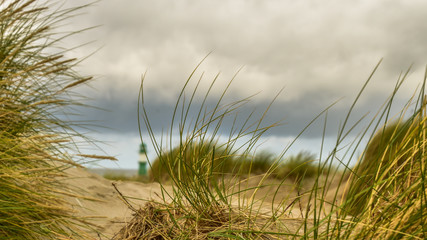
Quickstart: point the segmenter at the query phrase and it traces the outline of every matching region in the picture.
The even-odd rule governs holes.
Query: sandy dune
[[[114,184],[120,192],[130,203],[136,210],[150,200],[160,200],[161,190],[161,186],[157,183],[124,182],[120,181],[111,181],[104,178],[83,168],[72,168],[67,171],[72,177],[67,181],[72,185],[77,187],[77,191],[88,199],[69,198],[68,200],[73,204],[76,211],[76,215],[87,217],[89,222],[97,226],[90,232],[94,239],[102,240],[111,239],[127,222],[131,220],[133,211],[128,206],[113,185]],[[274,205],[278,204],[283,200],[287,202],[282,205],[287,208],[286,204],[292,202],[295,198],[299,198],[298,204],[293,205],[289,211],[294,216],[288,216],[293,218],[301,216],[301,206],[306,206],[308,195],[302,192],[298,192],[292,182],[288,181],[280,187],[274,200]],[[259,188],[254,196],[255,200],[265,198],[261,203],[266,210],[272,209],[265,205],[273,200],[273,192],[276,192],[277,186],[281,181],[271,179],[264,183],[269,186]],[[259,183],[260,178],[256,177],[240,184],[244,187],[255,186]],[[326,195],[326,199],[331,198],[335,195],[337,184],[333,184]],[[253,191],[248,191],[244,196],[240,196],[246,199],[251,199]],[[307,180],[307,190],[312,182]]]
[[[70,198],[69,201],[73,204],[78,216],[88,217],[88,222],[98,225],[94,230],[99,233],[102,239],[109,239],[123,227],[126,222],[131,218],[132,212],[122,199],[112,184],[113,182],[93,173],[91,173],[82,168],[72,168],[67,171],[72,177],[67,181],[78,188],[77,191],[89,199],[84,199]],[[119,190],[131,203],[133,207],[137,208],[145,203],[145,201],[152,199],[159,199],[158,195],[161,191],[160,185],[157,183],[146,184],[137,182],[123,182],[119,181],[114,183]],[[99,238],[95,232],[94,237]]]

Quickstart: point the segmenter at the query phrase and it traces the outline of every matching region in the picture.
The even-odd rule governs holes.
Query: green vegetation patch
[[[269,177],[279,179],[291,179],[298,182],[306,178],[312,178],[316,176],[318,166],[314,164],[316,156],[306,151],[301,152],[296,155],[287,157],[282,161],[278,163],[276,158],[273,154],[266,151],[262,151],[254,155],[240,155],[226,150],[219,144],[208,143],[210,144],[197,142],[188,144],[184,147],[179,146],[168,152],[163,153],[153,161],[149,174],[149,179],[153,181],[164,182],[168,182],[171,177],[177,177],[182,181],[193,181],[196,176],[204,175],[217,176],[231,176],[250,177],[250,175],[261,175],[269,173]]]

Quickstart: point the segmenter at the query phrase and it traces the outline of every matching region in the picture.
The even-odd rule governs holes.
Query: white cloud
[[[104,1],[97,3],[86,17],[94,24],[103,24],[97,35],[106,46],[90,61],[88,68],[111,79],[104,87],[116,87],[120,90],[133,88],[138,85],[140,75],[148,69],[147,88],[165,97],[180,86],[194,67],[208,52],[213,51],[207,62],[202,68],[212,76],[219,71],[225,74],[220,80],[224,85],[241,66],[247,66],[238,78],[247,83],[244,88],[237,86],[231,89],[240,96],[246,96],[260,90],[264,91],[263,98],[269,98],[278,87],[287,86],[289,93],[283,96],[284,100],[304,97],[304,93],[316,89],[329,90],[327,94],[337,98],[354,92],[354,88],[360,85],[381,57],[386,57],[384,64],[391,76],[408,67],[410,63],[416,62],[415,68],[422,66],[427,48],[424,43],[427,37],[424,33],[426,16],[421,9],[427,4],[421,1],[406,3],[400,0],[389,3],[382,1],[359,1],[355,2],[327,1],[320,4],[310,1],[270,1],[266,2],[252,1],[147,1]],[[378,79],[382,85],[388,82],[384,79]]]

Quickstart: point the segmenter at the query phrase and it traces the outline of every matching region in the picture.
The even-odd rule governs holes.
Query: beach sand
[[[77,216],[87,217],[87,222],[94,225],[93,229],[89,230],[91,236],[99,240],[111,239],[123,227],[132,219],[132,212],[131,208],[138,209],[144,205],[147,201],[154,200],[161,200],[161,186],[157,183],[147,183],[124,181],[111,181],[104,178],[83,168],[72,168],[67,171],[71,177],[67,180],[70,185],[77,187],[76,191],[86,199],[71,197],[67,199],[73,206]],[[307,204],[308,200],[308,194],[304,194],[304,190],[297,191],[292,181],[285,181],[279,189],[274,200],[274,205],[282,203],[284,207],[288,207],[287,204],[292,202],[296,198],[301,199],[295,204],[289,207],[290,218],[296,219],[303,216],[301,212]],[[271,203],[273,200],[273,195],[280,181],[272,179],[268,179],[264,184],[269,186],[259,188],[253,197],[254,191],[249,191],[242,195],[240,201],[254,198],[257,206],[257,199],[265,198],[264,201],[258,201],[263,204],[262,209],[266,210],[271,210]],[[243,180],[240,186],[245,187],[256,186],[262,177],[255,177],[248,180]],[[326,194],[326,200],[330,202],[335,194],[337,185],[332,184],[331,188]],[[307,180],[306,189],[314,183]],[[166,191],[170,191],[171,187],[166,185]],[[125,197],[128,203],[123,200],[121,194]],[[338,199],[341,197],[342,191],[338,195]],[[238,205],[237,198],[234,204]]]
[[[111,181],[104,178],[83,168],[72,168],[67,170],[70,176],[67,182],[72,186],[76,187],[76,191],[87,199],[72,198],[68,198],[68,201],[71,202],[78,216],[87,217],[88,222],[95,225],[94,230],[92,235],[98,239],[110,239],[132,218],[132,211],[123,200],[113,185],[113,182],[122,195],[123,194],[133,207],[137,209],[149,200],[160,200],[161,188],[158,183],[152,183],[146,184],[138,182],[133,182]]]

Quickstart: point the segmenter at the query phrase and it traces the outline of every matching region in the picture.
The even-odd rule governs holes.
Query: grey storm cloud
[[[296,136],[311,123],[310,127],[304,131],[304,138],[322,138],[325,118],[327,122],[326,137],[335,137],[350,108],[351,101],[355,99],[360,89],[356,89],[348,104],[343,104],[343,100],[333,101],[321,100],[326,97],[320,92],[309,93],[307,98],[288,101],[278,101],[274,102],[262,100],[256,101],[256,97],[236,110],[222,121],[219,133],[223,135],[228,135],[232,129],[236,130],[242,127],[251,113],[253,112],[249,124],[263,118],[262,128],[280,121],[280,126],[275,127],[266,132],[265,136]],[[101,101],[97,99],[94,104],[105,110],[89,108],[79,109],[79,115],[95,121],[95,128],[101,132],[107,130],[119,134],[138,134],[138,120],[141,124],[142,134],[147,135],[147,131],[145,126],[140,102],[140,113],[138,117],[138,102],[137,98],[126,100],[126,98],[110,99],[106,98]],[[157,101],[151,97],[144,101],[151,129],[157,134],[169,132],[173,113],[175,109],[175,103]],[[350,128],[366,115],[365,119],[351,134],[357,135],[371,120],[387,99],[382,96],[366,96],[362,94],[362,98],[351,113],[346,129]],[[192,128],[200,111],[211,112],[216,106],[218,98],[209,98],[202,109],[200,99],[196,99],[192,104],[188,115],[187,126]],[[182,101],[178,107],[174,123],[175,127],[179,126],[182,109]],[[220,105],[225,107],[236,100],[233,96],[226,95]],[[391,115],[397,113],[404,105],[397,103],[391,111]],[[186,93],[186,104],[191,93]],[[269,110],[265,112],[268,106]]]
[[[318,113],[337,100],[344,97],[330,113],[331,124],[339,124],[351,102],[379,60],[384,59],[371,85],[366,91],[353,120],[368,112],[375,111],[391,92],[400,73],[412,65],[410,80],[402,89],[402,95],[396,101],[406,101],[423,78],[424,67],[427,62],[427,26],[427,1],[342,1],[332,0],[319,2],[313,1],[264,1],[248,0],[224,1],[193,0],[171,1],[162,0],[120,1],[104,0],[87,9],[87,13],[78,17],[75,26],[100,25],[97,29],[85,33],[83,41],[95,40],[103,47],[82,64],[83,71],[100,77],[92,84],[96,91],[86,92],[95,100],[92,104],[109,110],[105,112],[90,109],[82,111],[85,118],[100,120],[102,124],[122,132],[137,131],[137,100],[141,77],[147,71],[145,86],[147,107],[151,110],[150,117],[155,123],[156,130],[168,126],[173,105],[183,84],[193,69],[208,53],[212,52],[197,72],[196,79],[204,72],[202,86],[206,88],[219,71],[221,75],[209,101],[213,104],[234,74],[243,66],[230,90],[229,98],[234,100],[258,93],[251,106],[262,110],[283,86],[285,91],[279,96],[268,117],[268,122],[285,118],[286,125],[273,133],[280,135],[295,135]],[[71,53],[78,55],[88,54],[91,44]],[[249,107],[242,108],[241,112],[250,111]],[[319,136],[319,132],[313,131],[312,136]],[[80,0],[71,4],[86,3]]]

